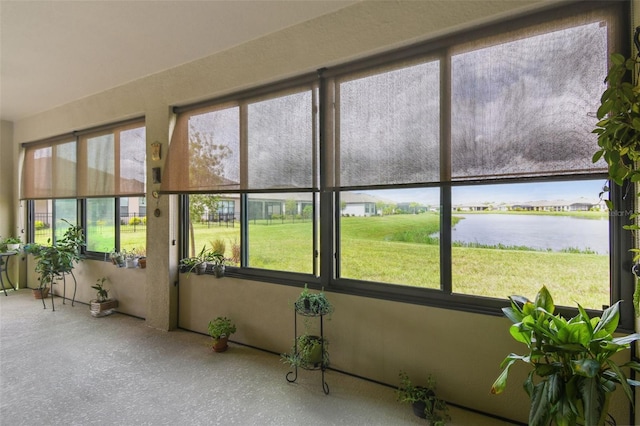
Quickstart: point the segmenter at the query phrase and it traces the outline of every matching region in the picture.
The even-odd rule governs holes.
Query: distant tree
[[[224,159],[231,155],[232,151],[226,144],[217,143],[212,132],[204,132],[191,127],[189,133],[189,141],[190,159],[189,176],[190,182],[197,182],[200,187],[212,187],[224,183]],[[195,238],[193,225],[194,221],[201,222],[205,212],[216,212],[220,196],[209,194],[191,194],[189,198],[189,216],[190,246],[191,256],[195,256]]]
[[[304,219],[308,219],[312,217],[313,213],[313,207],[310,205],[306,205],[308,206],[305,206],[302,213]]]
[[[218,203],[220,199],[219,195],[207,194],[193,194],[189,196],[189,211],[190,243],[191,256],[195,256],[195,238],[193,225],[194,221],[201,222],[205,213],[211,214],[211,212],[217,212],[218,208]]]
[[[295,199],[287,199],[285,203],[285,214],[287,214],[291,215],[293,221],[297,212],[297,203]]]

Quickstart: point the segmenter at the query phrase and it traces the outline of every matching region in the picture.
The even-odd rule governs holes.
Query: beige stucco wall
[[[146,117],[147,145],[160,141],[166,154],[172,120],[171,106],[214,97],[340,63],[376,52],[422,40],[530,9],[546,7],[548,1],[365,1],[327,16],[301,24],[209,57],[141,79],[13,123],[13,136],[6,136],[2,125],[1,151],[12,156],[14,164],[18,164],[20,143],[141,115]],[[508,336],[506,319],[332,293],[336,312],[326,326],[334,368],[391,384],[396,383],[398,370],[404,369],[417,379],[435,373],[443,397],[452,402],[521,421],[527,420],[528,400],[521,388],[524,372],[516,369],[507,393],[498,397],[488,394],[491,383],[499,372],[499,364],[508,352],[522,350]],[[180,277],[180,296],[176,285],[177,247],[172,243],[177,237],[176,197],[162,196],[157,202],[148,196],[150,211],[158,207],[162,214],[158,217],[149,216],[147,226],[148,270],[120,270],[104,262],[85,261],[77,269],[79,281],[78,300],[86,302],[94,295],[88,287],[100,276],[108,276],[115,296],[121,299],[121,311],[145,318],[150,327],[168,330],[179,326],[205,333],[208,321],[216,315],[231,315],[239,326],[234,340],[279,353],[290,349],[293,335],[293,314],[288,308],[300,290],[287,286],[227,278],[217,280],[212,277]],[[17,193],[9,194],[0,191],[0,217],[6,212],[19,212]],[[614,410],[619,423],[626,423],[627,407],[618,401]],[[21,217],[9,219],[9,228],[21,223]],[[159,188],[148,181],[148,193]],[[9,175],[2,166],[0,178],[5,179]],[[0,235],[7,225],[0,219]],[[148,168],[162,166],[149,161]],[[8,179],[18,179],[13,171]]]

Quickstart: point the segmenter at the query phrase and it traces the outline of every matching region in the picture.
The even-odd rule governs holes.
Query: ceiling
[[[106,0],[52,1],[0,0],[0,120],[15,121],[169,68],[192,61],[354,4],[358,0],[290,0],[286,1],[212,0],[189,1],[185,0]]]

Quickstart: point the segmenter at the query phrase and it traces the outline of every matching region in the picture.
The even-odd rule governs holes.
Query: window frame
[[[143,127],[146,135],[146,122],[144,117],[137,117],[105,125],[94,127],[44,140],[25,143],[21,146],[28,148],[33,146],[34,148],[59,145],[61,140],[65,143],[70,142],[75,143],[76,161],[76,181],[82,180],[82,176],[79,171],[88,169],[86,158],[82,158],[82,154],[86,154],[86,139],[90,139],[94,135],[107,134],[111,132],[116,134],[113,139],[117,139],[117,148],[114,157],[116,172],[120,172],[120,160],[118,156],[120,151],[120,133]],[[76,200],[77,224],[87,230],[87,199],[107,198],[115,201],[114,232],[115,249],[120,251],[120,219],[119,210],[121,198],[128,198],[137,197],[146,199],[146,191],[139,193],[129,193],[120,189],[120,175],[118,181],[114,183],[114,194],[108,195],[83,195],[78,193],[83,191],[77,188],[82,186],[82,182],[76,182],[75,196],[56,196],[55,192],[50,193],[51,197],[25,198],[27,202],[27,241],[32,244],[35,240],[35,199],[50,200],[55,203],[57,199]],[[83,255],[89,259],[109,261],[109,252],[99,252],[86,250],[86,246],[81,249]],[[146,189],[146,137],[144,142],[145,160],[143,164],[145,176],[143,182]],[[52,242],[55,242],[55,216],[52,225]]]
[[[439,290],[348,279],[337,277],[337,268],[340,212],[339,191],[357,188],[337,188],[335,182],[336,155],[330,142],[334,137],[336,117],[331,107],[335,101],[335,85],[338,78],[377,68],[393,67],[402,62],[408,62],[425,58],[441,58],[441,116],[440,120],[441,152],[441,173],[449,176],[436,184],[408,185],[400,187],[421,187],[434,186],[440,188],[441,212],[451,212],[452,188],[459,185],[513,183],[539,181],[557,181],[601,178],[606,179],[606,173],[581,173],[553,176],[503,179],[451,181],[451,104],[451,50],[457,45],[482,37],[493,37],[532,25],[566,23],[571,17],[604,11],[612,16],[614,22],[608,27],[609,45],[624,53],[630,52],[629,2],[573,2],[569,4],[547,6],[544,10],[502,22],[486,24],[465,32],[460,32],[329,68],[318,70],[320,147],[319,157],[320,199],[318,216],[320,265],[318,274],[311,276],[304,274],[239,267],[227,267],[227,276],[281,284],[300,286],[307,283],[310,288],[321,288],[333,292],[482,314],[502,316],[501,309],[507,305],[506,299],[494,298],[452,293],[451,270],[451,214],[441,214],[441,229],[448,230],[441,235],[441,286]],[[628,213],[633,211],[634,201],[624,195],[632,190],[611,185],[610,198],[617,211],[610,215],[609,227],[610,245],[609,265],[610,279],[610,303],[619,300],[629,301],[621,305],[620,330],[633,330],[633,291],[635,280],[631,272],[633,239],[631,233],[622,228],[630,222]],[[229,95],[222,99],[208,101],[208,104],[242,100],[252,91]],[[289,82],[285,81],[271,86],[263,86],[254,90],[259,93],[274,93]],[[246,264],[246,227],[241,225],[242,264]],[[241,224],[247,221],[246,194],[240,208]],[[189,236],[184,228],[184,210],[180,221],[183,244]],[[577,311],[572,307],[558,307],[558,311],[568,315]],[[188,208],[188,195],[181,198],[182,209]],[[399,186],[382,186],[373,190]],[[594,316],[601,311],[589,310]],[[178,107],[177,112],[187,107]]]

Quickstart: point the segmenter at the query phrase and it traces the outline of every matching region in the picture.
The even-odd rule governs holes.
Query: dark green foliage
[[[228,337],[232,334],[236,332],[236,326],[229,318],[225,317],[218,317],[208,323],[208,331],[211,336],[214,340],[218,340],[222,337]]]
[[[329,301],[323,291],[316,293],[309,292],[306,283],[304,288],[294,305],[297,312],[309,315],[329,315],[334,311],[334,307]]]
[[[290,353],[281,355],[282,361],[293,366],[308,369],[326,368],[329,364],[328,344],[328,340],[317,336],[304,334],[297,337]]]
[[[55,244],[51,245],[46,245],[32,244],[25,246],[25,251],[33,255],[37,261],[35,271],[39,274],[40,286],[41,288],[51,284],[56,277],[60,277],[65,272],[71,271],[75,265],[83,258],[81,250],[85,243],[83,231],[79,226],[74,225],[63,219],[69,226],[61,238],[57,240]]]
[[[601,105],[597,112],[598,119],[597,128],[592,132],[598,134],[598,144],[600,148],[593,156],[593,161],[597,163],[602,157],[607,162],[609,170],[609,176],[616,184],[621,185],[627,180],[634,182],[640,181],[640,173],[635,166],[635,162],[640,158],[640,86],[633,86],[628,77],[634,70],[639,63],[638,59],[625,59],[621,54],[612,54],[611,59],[612,65],[605,81],[610,85],[601,96]]]
[[[104,283],[106,279],[107,278],[103,277],[99,279],[98,279],[95,285],[91,286],[91,288],[95,289],[97,292],[97,296],[96,301],[100,303],[104,302],[108,300],[108,294],[109,290],[108,290],[104,287]]]
[[[623,368],[630,368],[640,372],[640,364],[632,360],[620,365],[611,359],[616,353],[629,350],[630,344],[640,339],[640,333],[614,338],[613,334],[618,326],[620,301],[604,310],[601,317],[590,318],[584,309],[578,303],[578,315],[568,320],[559,315],[554,315],[555,307],[552,297],[545,286],[541,288],[534,303],[521,296],[510,296],[511,306],[503,309],[504,315],[513,322],[509,332],[515,340],[526,345],[529,352],[523,355],[509,354],[501,364],[503,371],[493,384],[490,392],[498,394],[504,391],[510,367],[518,361],[529,364],[532,368],[524,384],[524,388],[531,399],[529,426],[549,425],[553,422],[557,425],[602,425],[607,415],[608,396],[619,384],[633,405],[631,386],[636,386],[640,383],[626,377]]]
[[[443,426],[450,418],[448,411],[448,407],[445,401],[438,398],[436,394],[436,380],[430,374],[427,380],[427,384],[423,386],[419,386],[413,385],[406,372],[402,371],[399,374],[400,384],[396,391],[396,396],[398,401],[411,404],[416,403],[424,403],[424,416],[429,422],[431,426]]]

